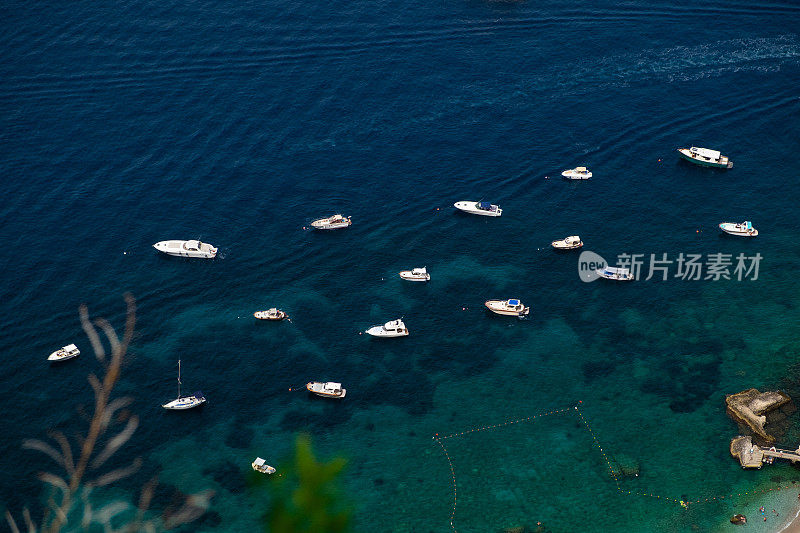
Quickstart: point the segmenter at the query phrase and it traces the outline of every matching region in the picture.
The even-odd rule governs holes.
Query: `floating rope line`
[[[688,508],[688,504],[694,504],[707,503],[744,496],[762,495],[770,492],[793,489],[800,491],[800,485],[796,484],[751,490],[743,492],[704,498],[690,499],[692,498],[681,499],[638,490],[625,490],[620,484],[620,477],[588,422],[580,410],[581,401],[577,405],[491,425],[482,426],[443,436],[437,433],[432,437],[440,446],[448,462],[451,474],[453,490],[453,503],[450,516],[450,525],[453,532],[457,533],[455,525],[455,516],[457,504],[457,485],[454,464],[445,445],[445,440],[464,436],[479,432],[506,427],[510,425],[533,421],[540,418],[574,411],[584,427],[592,437],[593,444],[600,452],[614,481],[618,493],[630,495],[643,496]]]
[[[563,413],[571,410],[573,408],[571,407],[530,416],[528,417],[512,420],[502,423],[475,428],[445,436],[438,436],[433,438],[440,439],[445,439],[463,436],[468,434],[502,427],[523,422],[531,421],[535,419],[550,415]]]
[[[590,426],[581,412],[577,404],[574,408],[577,414],[584,426],[588,431],[592,438],[595,445],[599,450],[609,469],[611,475],[614,480],[617,490],[621,492],[621,489],[618,477],[611,463]]]
[[[450,522],[451,527],[455,533],[454,519],[457,503],[457,486],[453,464],[451,459],[444,445],[441,441],[438,435],[433,437],[441,447],[448,461],[450,468],[452,478],[453,492],[453,506],[451,511]]]
[[[450,517],[450,526],[454,533],[458,533],[455,526],[455,515],[457,504],[457,484],[453,462],[443,441],[449,439],[460,437],[474,433],[492,429],[496,429],[519,423],[532,421],[538,418],[552,415],[565,413],[574,410],[578,410],[577,406],[567,408],[559,409],[522,418],[511,420],[501,423],[479,427],[448,435],[442,437],[437,433],[432,437],[440,446],[449,463],[451,474],[453,490],[453,504]],[[584,423],[588,430],[588,425]],[[596,438],[594,443],[597,444]],[[611,470],[613,475],[613,468]]]

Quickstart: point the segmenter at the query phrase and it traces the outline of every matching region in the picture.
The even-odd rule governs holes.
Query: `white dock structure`
[[[800,462],[800,446],[795,450],[790,450],[778,449],[774,446],[769,448],[764,447],[753,444],[751,436],[738,436],[731,441],[730,450],[731,454],[738,459],[743,469],[754,468],[760,469],[764,463],[771,464],[776,458],[788,460],[792,462]]]

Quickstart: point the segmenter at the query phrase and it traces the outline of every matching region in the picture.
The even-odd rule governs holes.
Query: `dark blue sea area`
[[[86,375],[103,371],[78,320],[80,303],[123,332],[126,291],[137,299],[136,331],[114,397],[131,396],[140,427],[103,468],[120,467],[141,456],[140,472],[93,494],[95,508],[117,501],[136,503],[140,486],[157,473],[160,485],[151,507],[161,513],[178,495],[214,491],[209,511],[182,531],[254,532],[267,503],[250,494],[245,479],[256,455],[281,468],[300,433],[308,433],[320,458],[347,457],[341,492],[355,506],[355,531],[484,533],[540,523],[553,532],[728,531],[731,514],[778,506],[781,515],[752,521],[749,531],[776,531],[797,505],[767,503],[777,490],[800,481],[800,471],[785,463],[745,472],[729,452],[729,441],[741,431],[725,412],[725,395],[753,387],[800,395],[800,279],[798,146],[800,142],[800,4],[794,1],[442,1],[134,1],[12,2],[2,7],[0,79],[0,161],[5,195],[0,203],[1,331],[0,506],[21,521],[24,506],[40,517],[45,493],[37,472],[63,472],[46,454],[23,448],[24,439],[44,439],[56,428],[76,444],[95,401]],[[556,253],[549,242],[578,234],[586,246],[613,264],[619,254],[642,254],[645,270],[635,283],[581,282],[577,252]],[[731,254],[730,279],[681,279],[673,262],[665,282],[658,272],[647,281],[650,254],[676,261],[681,254]],[[151,244],[166,239],[200,239],[220,248],[214,261],[159,256]],[[729,171],[698,167],[678,158],[677,147],[718,149],[735,163]],[[203,390],[209,404],[195,411],[167,412],[160,405],[175,397],[178,359],[185,391]],[[331,401],[288,390],[311,380],[343,382],[346,399]],[[533,309],[526,320],[491,315],[484,300],[518,298]],[[362,331],[401,316],[412,334],[402,339],[375,339]],[[470,216],[452,208],[458,200],[491,201],[504,209],[501,218]],[[800,443],[800,414],[789,414],[780,425],[778,445],[794,450]],[[351,228],[328,232],[308,230],[311,220],[336,213],[353,217]],[[751,220],[761,235],[754,239],[722,235],[719,222]],[[74,341],[83,352],[76,360],[50,366],[47,354]],[[251,313],[274,306],[287,311],[292,322],[260,323]],[[737,255],[760,258],[759,272],[736,280]],[[430,283],[403,282],[397,272],[425,265],[431,274]],[[582,164],[594,172],[591,180],[570,183],[559,174]]]

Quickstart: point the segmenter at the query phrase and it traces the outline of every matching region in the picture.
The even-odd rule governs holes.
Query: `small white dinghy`
[[[329,230],[343,228],[350,226],[352,223],[350,217],[345,217],[340,214],[336,214],[329,217],[315,220],[311,222],[311,226],[316,229]]]
[[[257,472],[268,474],[272,474],[276,472],[275,468],[271,466],[266,464],[265,460],[259,457],[257,457],[252,464],[252,468]]]
[[[606,268],[595,270],[599,277],[606,279],[617,281],[633,281],[635,278],[628,268],[606,266]]]
[[[497,314],[509,316],[524,316],[528,315],[530,311],[530,307],[525,307],[519,299],[510,299],[508,300],[490,300],[485,302],[485,306],[491,311]]]
[[[388,322],[383,325],[377,325],[366,330],[366,333],[373,336],[382,337],[396,337],[409,335],[409,332],[405,325],[401,319],[397,319],[392,321]]]
[[[218,250],[210,244],[202,242],[198,240],[169,240],[165,241],[160,241],[152,246],[160,252],[173,256],[195,258],[215,258]]]
[[[489,202],[459,201],[454,204],[455,207],[463,212],[485,216],[498,217],[502,215],[502,209],[497,205],[492,204]]]
[[[745,221],[741,223],[725,222],[719,224],[719,228],[723,231],[729,234],[738,236],[753,237],[758,236],[758,232],[752,225],[752,221]]]
[[[163,408],[171,410],[183,410],[197,407],[206,402],[206,400],[202,392],[198,391],[194,395],[188,396],[181,396],[180,364],[180,359],[178,362],[178,397],[174,400],[162,405]]]
[[[570,250],[580,248],[584,245],[583,244],[579,236],[569,236],[563,239],[554,241],[551,244],[552,247],[558,250]]]
[[[410,281],[430,281],[430,275],[427,271],[425,266],[421,268],[414,268],[409,271],[403,271],[399,272],[399,276],[403,279]]]
[[[52,362],[57,361],[63,361],[74,358],[80,355],[80,351],[75,344],[70,344],[65,346],[58,350],[57,350],[50,354],[47,360]]]
[[[254,313],[254,317],[260,320],[267,320],[278,321],[282,320],[287,317],[285,312],[276,308],[272,308],[264,311],[258,311]]]
[[[341,383],[331,382],[309,382],[306,386],[307,390],[319,396],[331,398],[344,398],[346,394],[346,389],[342,388]]]
[[[562,172],[561,174],[564,178],[572,180],[584,180],[592,178],[592,172],[588,171],[586,167],[581,166],[573,169],[569,169]]]

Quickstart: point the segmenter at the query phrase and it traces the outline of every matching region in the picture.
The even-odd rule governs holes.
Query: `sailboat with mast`
[[[199,391],[190,396],[181,396],[181,377],[180,370],[181,362],[179,359],[178,364],[178,397],[174,400],[162,405],[163,408],[173,410],[183,410],[193,408],[201,405],[206,402],[206,398],[204,397],[203,393]]]

